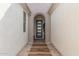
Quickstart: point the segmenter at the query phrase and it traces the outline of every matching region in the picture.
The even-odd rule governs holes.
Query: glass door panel
[[[37,20],[36,23],[36,38],[42,38],[42,20]]]

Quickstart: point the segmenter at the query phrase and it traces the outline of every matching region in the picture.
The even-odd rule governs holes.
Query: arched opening
[[[34,18],[34,41],[45,41],[45,17],[43,15],[39,14],[40,15],[36,15]]]

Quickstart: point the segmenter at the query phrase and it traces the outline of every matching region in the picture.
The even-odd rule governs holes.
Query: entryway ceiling
[[[53,3],[29,3],[27,4],[32,13],[37,14],[38,13],[42,13],[43,14],[47,13],[49,9],[52,4]]]

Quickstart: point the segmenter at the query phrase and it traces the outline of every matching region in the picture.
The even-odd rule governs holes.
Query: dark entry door
[[[36,38],[40,38],[40,40],[43,36],[43,21],[41,20],[37,20],[36,23]]]
[[[35,23],[35,39],[38,40],[42,40],[40,39],[44,40],[45,38],[45,25],[43,20],[36,20]]]

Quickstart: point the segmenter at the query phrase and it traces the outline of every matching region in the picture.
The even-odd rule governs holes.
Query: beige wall
[[[79,55],[79,4],[59,4],[58,6],[53,12],[51,16],[51,41],[62,55]]]
[[[11,4],[10,7],[9,4],[0,4],[0,13],[2,11],[3,12],[3,10],[5,11],[4,14],[0,14],[1,15],[1,19],[0,19],[0,55],[17,55],[17,54],[25,45],[28,42],[28,36],[27,35],[28,35],[28,30],[27,30],[28,29],[27,26],[28,26],[28,12],[26,12],[26,32],[25,33],[23,32],[23,11],[25,10],[19,4]],[[1,7],[1,6],[4,6],[4,7]],[[5,15],[2,17],[2,15]],[[7,9],[7,7],[9,8]],[[3,8],[6,7],[6,8]],[[7,9],[7,10],[4,9]],[[9,6],[9,7],[8,6]],[[2,9],[3,9],[3,10]]]
[[[51,22],[50,15],[46,13],[45,16],[45,27],[46,25],[45,30],[45,40],[48,45],[50,42],[51,32],[50,34],[51,30]]]
[[[34,28],[33,24],[34,18],[33,20],[34,16],[32,13],[29,17],[28,24],[28,37],[29,43],[33,43],[33,39],[34,41],[33,36],[34,32],[33,34],[34,30],[33,32],[33,26]]]

